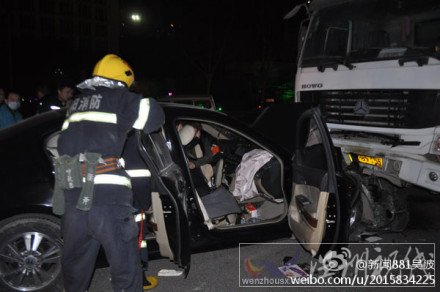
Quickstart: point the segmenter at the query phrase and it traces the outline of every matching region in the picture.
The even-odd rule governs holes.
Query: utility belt
[[[81,188],[81,192],[76,207],[81,210],[86,211],[90,210],[93,201],[95,178],[96,175],[110,172],[122,168],[117,157],[110,157],[103,159],[99,153],[88,152],[75,155],[76,156],[63,155],[54,160],[55,182],[53,200],[53,212],[58,215],[64,214],[65,207],[64,202],[64,190],[70,190],[76,188]]]
[[[104,164],[99,164],[97,165],[95,170],[95,174],[101,174],[113,171],[122,168],[121,164],[119,162],[119,158],[117,157],[110,157],[103,159]],[[86,173],[86,164],[83,160],[81,163],[81,168],[82,176],[85,177]]]

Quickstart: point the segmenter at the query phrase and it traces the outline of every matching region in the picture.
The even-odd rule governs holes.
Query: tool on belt
[[[64,214],[64,190],[70,190],[74,188],[81,188],[81,192],[77,204],[77,208],[84,211],[90,210],[93,201],[94,185],[94,179],[96,175],[112,171],[121,168],[117,157],[110,157],[102,160],[101,154],[89,152],[90,153],[79,154],[72,157],[68,155],[63,155],[54,160],[55,182],[53,200],[53,212],[58,215]]]

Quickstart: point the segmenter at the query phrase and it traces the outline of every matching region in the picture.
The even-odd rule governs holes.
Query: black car
[[[135,133],[141,153],[157,185],[157,191],[152,193],[151,225],[160,255],[171,258],[187,275],[190,268],[190,252],[199,247],[213,245],[221,248],[227,242],[266,240],[286,233],[289,227],[306,250],[316,256],[325,252],[333,246],[321,243],[347,242],[350,208],[354,187],[352,180],[345,174],[340,164],[340,160],[331,142],[328,131],[318,109],[307,109],[299,104],[267,111],[250,127],[222,113],[184,105],[162,104],[166,114],[166,123],[160,131],[147,135],[139,132]],[[58,110],[37,116],[0,131],[1,182],[0,211],[0,290],[28,291],[52,289],[62,285],[60,271],[60,255],[62,244],[60,233],[60,220],[51,213],[51,198],[54,181],[52,163],[52,158],[58,155],[56,149],[58,136],[66,111]],[[201,195],[197,191],[188,164],[188,158],[177,129],[178,125],[197,122],[219,149],[218,157],[203,174],[210,190],[208,194]],[[244,177],[251,183],[253,191],[246,196],[237,196],[238,181],[243,179],[244,159],[252,153],[262,153],[267,155],[265,164],[257,169],[247,166],[251,176]]]

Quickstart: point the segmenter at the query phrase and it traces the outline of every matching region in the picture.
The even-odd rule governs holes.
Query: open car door
[[[152,192],[152,199],[153,219],[157,227],[155,231],[156,239],[162,256],[167,257],[184,270],[185,276],[188,274],[190,267],[190,233],[187,213],[186,188],[181,170],[178,165],[173,162],[171,155],[161,131],[147,135],[137,130],[136,135],[140,153],[147,165],[155,182],[155,191]]]
[[[304,112],[297,121],[294,154],[292,161],[293,165],[292,197],[289,207],[288,219],[289,225],[294,234],[303,247],[314,256],[322,254],[333,248],[335,243],[340,239],[339,233],[345,226],[341,210],[342,206],[338,190],[336,178],[336,164],[332,142],[326,126],[322,120],[320,111],[315,107]]]

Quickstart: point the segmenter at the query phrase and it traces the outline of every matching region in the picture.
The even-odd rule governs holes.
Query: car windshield
[[[360,0],[358,1],[348,1],[339,5],[335,5],[320,9],[313,15],[305,45],[302,60],[302,66],[318,66],[325,62],[340,62],[344,60],[348,62],[372,61],[388,59],[397,59],[408,56],[421,55],[435,56],[435,44],[440,41],[440,2],[436,0]]]

